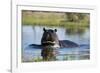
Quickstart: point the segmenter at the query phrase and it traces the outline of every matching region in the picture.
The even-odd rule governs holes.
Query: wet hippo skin
[[[50,29],[46,30],[48,29],[43,28],[44,33],[43,34],[42,38],[41,39],[41,44],[32,44],[28,45],[30,46],[37,49],[37,48],[42,49],[44,47],[42,46],[53,45],[58,45],[60,49],[63,48],[71,48],[80,46],[76,43],[72,41],[68,40],[59,40],[57,34],[56,35],[57,29],[54,30]]]

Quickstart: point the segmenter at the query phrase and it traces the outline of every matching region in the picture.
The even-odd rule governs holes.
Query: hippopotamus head
[[[41,41],[41,45],[45,46],[52,45],[56,47],[59,47],[59,41],[56,31],[57,33],[57,29],[51,30],[53,29],[47,29],[43,28],[43,32],[44,30],[43,35]]]

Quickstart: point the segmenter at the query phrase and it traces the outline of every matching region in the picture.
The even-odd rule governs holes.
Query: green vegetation
[[[76,60],[76,59],[75,55],[71,54],[63,56],[63,60]]]
[[[38,56],[37,58],[33,58],[33,60],[31,61],[36,62],[40,62],[44,60],[42,58]]]
[[[39,57],[33,58],[33,59],[29,61],[24,61],[24,60],[21,62],[37,62],[50,61],[62,61],[58,59],[52,60],[43,60],[42,57],[38,56]],[[69,61],[73,60],[77,60],[78,59],[74,56],[76,55],[72,55],[68,54],[70,55],[65,55],[61,56],[64,58],[61,60],[66,61],[64,60],[68,61],[71,60]],[[85,60],[90,59],[90,56],[88,55],[84,56],[80,56],[79,59],[80,60]]]
[[[65,28],[72,27],[70,28],[77,27],[89,27],[90,20],[88,19],[90,19],[89,14],[90,13],[77,13],[65,12],[67,13],[63,12],[49,12],[35,11],[23,10],[22,13],[22,24],[25,25],[30,25],[35,26],[33,25],[47,26],[54,26],[67,27]]]

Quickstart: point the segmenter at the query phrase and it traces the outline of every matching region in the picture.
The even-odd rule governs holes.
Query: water
[[[84,60],[89,59],[89,43],[90,45],[89,40],[90,42],[89,37],[90,39],[89,29],[85,29],[84,33],[80,34],[80,33],[69,34],[69,33],[65,31],[67,31],[66,28],[61,27],[52,27],[50,28],[54,29],[56,28],[57,30],[57,34],[59,39],[62,40],[69,40],[74,42],[82,46],[74,48],[67,48],[59,49],[59,55],[57,55],[57,60]],[[31,44],[41,44],[40,41],[41,43],[41,39],[43,32],[43,26],[33,26],[35,27],[31,26],[22,26],[22,36],[23,34],[22,39],[22,50],[23,48],[22,53],[22,61],[26,62],[30,62],[34,61],[34,60],[39,58],[42,59],[41,54],[41,49],[36,49],[28,46]],[[45,27],[46,29],[51,27]]]

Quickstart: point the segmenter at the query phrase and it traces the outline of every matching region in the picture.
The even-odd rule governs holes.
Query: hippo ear
[[[44,29],[43,27],[43,31],[46,31],[45,27]]]
[[[55,29],[55,32],[57,32],[57,29]]]

